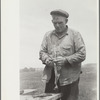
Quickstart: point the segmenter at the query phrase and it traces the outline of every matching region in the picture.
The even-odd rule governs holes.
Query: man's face
[[[66,30],[66,26],[67,20],[65,17],[56,15],[52,15],[53,20],[52,21],[54,26],[57,33],[61,33],[65,31]]]

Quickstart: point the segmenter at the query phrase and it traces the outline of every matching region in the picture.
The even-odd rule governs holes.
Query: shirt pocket
[[[70,45],[64,45],[60,48],[62,49],[63,56],[68,56],[72,54],[72,46]]]

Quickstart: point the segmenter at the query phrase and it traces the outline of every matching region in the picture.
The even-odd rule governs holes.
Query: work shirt
[[[58,36],[58,35],[55,30],[50,31],[45,34],[43,41],[41,45],[40,54],[40,60],[45,64],[46,59],[51,58],[55,58],[56,60],[56,57],[64,57],[68,63],[65,63],[62,67],[61,65],[60,75],[59,79],[60,85],[65,85],[70,84],[78,79],[80,75],[81,69],[81,62],[84,61],[86,56],[85,45],[80,33],[72,29],[68,28],[63,34],[64,35]],[[51,73],[52,69],[54,66],[45,66],[43,73],[43,80],[46,80],[47,83],[49,81],[51,77]]]

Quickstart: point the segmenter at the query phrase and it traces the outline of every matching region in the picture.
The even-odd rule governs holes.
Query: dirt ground
[[[79,96],[79,100],[97,100],[97,78],[96,73],[97,73],[96,69],[96,65],[86,65],[82,67],[82,70],[83,72],[80,77],[79,89],[80,91]],[[42,69],[41,71],[29,72],[21,72],[20,75],[20,89],[38,89],[38,92],[36,93],[40,93],[44,92],[45,84],[41,81],[42,73]]]

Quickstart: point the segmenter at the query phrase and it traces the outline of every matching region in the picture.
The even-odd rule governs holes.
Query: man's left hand
[[[57,65],[58,66],[63,66],[65,64],[66,60],[64,57],[57,57],[54,61]]]

